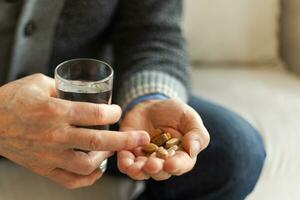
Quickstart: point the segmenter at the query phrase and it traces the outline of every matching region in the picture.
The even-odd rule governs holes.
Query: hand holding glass
[[[92,59],[72,59],[64,62],[57,66],[55,70],[55,74],[56,88],[58,93],[58,97],[62,99],[73,101],[88,102],[92,103],[105,104],[111,104],[113,81],[113,69],[106,63],[98,60]],[[87,127],[100,130],[108,130],[110,125],[99,125],[97,126],[91,126]],[[107,160],[104,160],[100,167],[103,173],[106,169]]]

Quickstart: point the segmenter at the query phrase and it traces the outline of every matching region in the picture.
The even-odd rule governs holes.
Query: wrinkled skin
[[[56,93],[54,80],[41,74],[35,74],[16,81],[12,82],[0,87],[0,154],[12,161],[38,174],[46,177],[61,185],[72,189],[91,185],[102,176],[102,172],[98,169],[101,162],[111,156],[113,151],[118,151],[128,149],[132,149],[144,144],[149,143],[149,135],[144,131],[136,131],[118,132],[103,130],[95,130],[77,127],[80,126],[103,125],[114,123],[118,121],[121,115],[121,110],[119,106],[113,105],[96,104],[80,102],[74,102],[58,99]],[[73,149],[81,149],[86,151],[76,151]]]

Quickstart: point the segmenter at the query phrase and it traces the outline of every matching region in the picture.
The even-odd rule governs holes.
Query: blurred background
[[[185,0],[185,16],[183,25],[188,44],[188,49],[193,65],[193,74],[194,93],[230,108],[243,116],[260,131],[266,145],[267,159],[260,179],[253,193],[249,196],[248,200],[300,200],[300,159],[299,155],[300,135],[300,0],[231,0],[222,1],[212,0]]]

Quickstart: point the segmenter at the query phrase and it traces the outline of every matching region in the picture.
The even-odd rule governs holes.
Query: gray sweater
[[[61,0],[57,1],[49,0],[16,0],[12,1],[0,1],[0,84],[10,81],[22,76],[40,72],[52,76],[55,66],[66,59],[85,57],[101,59],[111,63],[115,72],[114,94],[116,103],[120,104],[123,108],[134,99],[145,94],[158,93],[186,101],[188,96],[188,89],[190,84],[189,71],[190,67],[185,50],[185,45],[180,26],[182,7],[182,0]]]

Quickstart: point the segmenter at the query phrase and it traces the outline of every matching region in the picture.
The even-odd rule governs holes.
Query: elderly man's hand
[[[131,149],[149,142],[149,135],[143,131],[116,132],[103,130],[94,130],[77,127],[81,126],[104,125],[114,123],[118,121],[121,115],[121,109],[115,105],[109,105],[67,101],[56,98],[56,93],[54,80],[45,76],[40,74],[36,74],[10,83],[0,87],[0,155],[5,157],[43,176],[48,177],[54,181],[68,188],[76,188],[91,185],[103,175],[99,168],[100,163],[107,158],[112,155],[112,151],[117,151],[127,149]],[[74,149],[88,150],[88,154],[82,151],[75,151]]]
[[[137,105],[127,113],[121,124],[121,131],[140,130],[146,130],[151,134],[151,130],[158,128],[160,128],[171,133],[175,137],[181,138],[184,150],[185,151],[177,151],[175,155],[164,160],[156,157],[145,157],[137,148],[130,151],[126,150],[118,152],[118,166],[120,171],[128,175],[132,178],[138,180],[143,180],[151,177],[156,180],[163,180],[167,179],[172,175],[180,175],[191,170],[196,163],[197,155],[202,150],[207,147],[209,140],[209,135],[201,120],[200,116],[189,106],[179,101],[173,100],[150,100]]]

